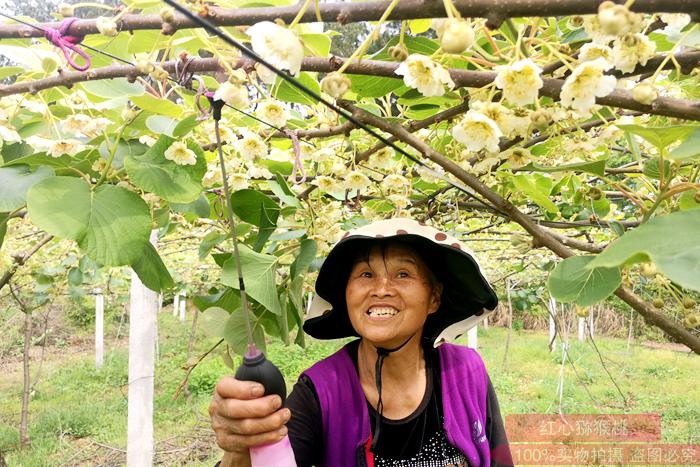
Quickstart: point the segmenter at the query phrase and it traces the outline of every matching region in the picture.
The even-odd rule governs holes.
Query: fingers
[[[231,377],[225,377],[217,385],[209,409],[212,423],[212,427],[216,434],[217,442],[222,449],[232,452],[246,451],[248,447],[272,443],[280,440],[286,435],[287,431],[285,424],[291,417],[291,410],[282,407],[282,399],[277,395],[262,396],[263,386],[257,383],[248,381],[239,381]]]
[[[247,435],[253,435],[275,431],[282,429],[291,416],[291,412],[285,408],[278,411],[268,416],[260,418],[249,418],[230,420],[229,427],[229,431],[234,434]]]
[[[259,383],[251,381],[241,381],[231,377],[224,377],[216,384],[215,394],[219,395],[223,398],[229,398],[247,400],[258,398],[264,395],[264,387]]]
[[[235,452],[252,447],[273,443],[281,440],[287,433],[287,428],[283,426],[283,427],[277,430],[267,432],[254,435],[242,435],[216,431],[217,444],[224,450]]]
[[[280,397],[277,395],[271,395],[260,398],[251,400],[242,400],[229,398],[217,400],[217,408],[216,412],[222,416],[233,419],[250,418],[259,418],[268,416],[280,408],[282,404]]]

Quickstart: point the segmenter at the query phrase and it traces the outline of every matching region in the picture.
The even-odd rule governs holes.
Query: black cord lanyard
[[[377,443],[379,438],[381,424],[381,420],[383,416],[382,385],[381,375],[384,359],[392,353],[397,351],[404,347],[415,335],[414,334],[407,339],[404,343],[393,349],[388,349],[381,347],[376,348],[378,356],[375,366],[375,382],[378,393],[378,400],[376,408],[377,416],[375,420],[375,427],[370,450],[374,453],[376,450]]]

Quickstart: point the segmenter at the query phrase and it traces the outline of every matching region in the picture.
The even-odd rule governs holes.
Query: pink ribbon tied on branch
[[[301,156],[301,150],[300,143],[298,137],[297,130],[293,130],[285,129],[284,133],[291,139],[293,147],[295,158],[294,162],[293,171],[291,177],[295,185],[300,184],[306,181],[306,175],[304,170],[303,163]],[[302,177],[298,179],[298,173]]]
[[[60,24],[58,28],[44,28],[44,37],[55,46],[61,49],[69,65],[73,68],[79,71],[85,71],[90,68],[91,64],[90,56],[78,45],[84,38],[84,36],[67,35],[69,28],[78,18],[74,17],[70,17],[63,20]],[[71,51],[76,53],[85,59],[85,64],[81,66],[76,63],[71,56]]]

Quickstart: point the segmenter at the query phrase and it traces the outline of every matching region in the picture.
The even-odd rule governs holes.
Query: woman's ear
[[[443,290],[443,284],[438,282],[437,281],[433,287],[431,297],[431,301],[428,313],[429,314],[435,313],[439,308],[441,304],[441,298]]]

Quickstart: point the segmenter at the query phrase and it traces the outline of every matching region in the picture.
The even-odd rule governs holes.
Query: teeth
[[[368,315],[375,317],[384,316],[393,316],[397,314],[398,310],[394,308],[390,307],[373,307],[368,310]]]

